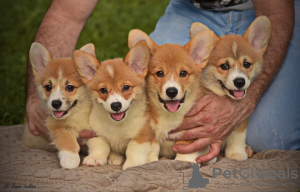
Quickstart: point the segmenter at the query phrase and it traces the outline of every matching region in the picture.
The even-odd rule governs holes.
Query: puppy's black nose
[[[242,88],[245,84],[245,79],[243,78],[237,78],[234,80],[234,84],[238,89]]]
[[[119,102],[115,102],[111,103],[111,109],[116,112],[120,110],[122,108],[122,104]]]
[[[167,96],[169,96],[171,98],[177,97],[175,96],[178,94],[178,90],[174,87],[171,87],[167,89],[166,92]]]
[[[62,106],[62,102],[59,100],[53,100],[52,102],[52,106],[54,109],[58,109]]]

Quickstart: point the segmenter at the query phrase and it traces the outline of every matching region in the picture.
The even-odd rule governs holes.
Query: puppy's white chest
[[[105,138],[107,142],[111,147],[113,151],[118,152],[116,153],[124,154],[127,146],[130,140],[134,138],[138,133],[145,123],[145,119],[142,117],[130,118],[129,114],[126,120],[125,118],[122,122],[116,122],[109,118],[112,118],[108,116],[106,111],[102,111],[95,109],[93,109],[90,118],[90,126],[91,126],[93,130],[95,130],[97,134]]]

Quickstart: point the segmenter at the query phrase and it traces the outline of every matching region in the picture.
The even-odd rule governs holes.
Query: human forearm
[[[253,111],[260,98],[278,72],[282,64],[287,52],[292,36],[294,24],[295,17],[294,10],[294,1],[292,0],[280,1],[282,0],[272,0],[272,2],[265,0],[253,0],[254,8],[255,6],[256,16],[265,15],[270,19],[272,27],[272,32],[267,49],[264,55],[264,63],[262,71],[260,74],[251,85],[247,92],[248,96],[245,98],[244,103],[249,103],[249,102],[254,104],[252,109]]]

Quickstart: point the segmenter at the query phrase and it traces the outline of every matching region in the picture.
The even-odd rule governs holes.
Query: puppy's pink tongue
[[[171,101],[166,101],[166,105],[169,112],[176,112],[177,111],[180,104],[180,101],[178,100],[169,100]]]
[[[62,117],[64,113],[64,111],[53,111],[54,116],[58,118]]]
[[[114,120],[119,121],[123,119],[125,115],[125,112],[120,112],[122,113],[112,113],[111,115]]]
[[[235,97],[238,99],[242,99],[244,95],[244,90],[234,90],[233,92]]]

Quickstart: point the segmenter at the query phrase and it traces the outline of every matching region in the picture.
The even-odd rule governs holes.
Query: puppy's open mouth
[[[53,116],[57,118],[61,118],[68,114],[71,109],[77,105],[77,100],[75,100],[69,109],[65,111],[53,111]]]
[[[127,109],[126,111],[118,113],[111,113],[111,118],[116,121],[120,121],[124,119],[126,115],[126,113]]]
[[[232,96],[237,99],[241,99],[244,98],[245,94],[245,90],[233,90],[227,89],[225,85],[224,85],[222,81],[219,81],[223,89],[224,89]]]
[[[185,94],[183,98],[179,100],[164,100],[161,98],[159,94],[158,95],[159,101],[164,104],[164,108],[170,112],[175,112],[180,108],[181,104],[182,103],[184,102],[186,94]]]

